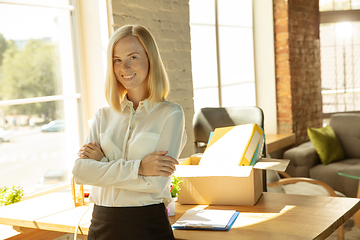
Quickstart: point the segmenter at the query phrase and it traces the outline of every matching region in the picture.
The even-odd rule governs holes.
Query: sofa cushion
[[[289,159],[291,160],[286,170],[286,171],[290,176],[295,177],[310,177],[310,173],[309,172],[310,168],[318,164],[321,164],[319,157],[316,151],[314,146],[311,141],[309,141],[289,149],[284,152],[283,157],[285,159]]]
[[[341,144],[346,158],[360,158],[360,114],[354,113],[338,113],[331,116],[330,125],[333,129],[337,137]]]
[[[308,195],[317,196],[330,196],[330,195],[325,188],[320,185],[315,184],[307,182],[296,182],[298,183],[291,184],[287,184],[283,186],[284,190],[285,190],[286,194]],[[346,197],[346,195],[338,191],[334,190],[337,196],[340,197]]]
[[[346,159],[344,160],[335,162],[325,165],[319,164],[314,167],[310,168],[310,178],[316,179],[320,181],[324,182],[331,186],[335,190],[339,191],[350,197],[356,197],[359,180],[354,179],[347,177],[339,175],[338,172],[346,169],[350,169],[356,172],[360,172],[360,159]]]
[[[334,131],[330,125],[323,128],[307,128],[308,135],[316,150],[322,163],[325,165],[335,161],[344,159],[344,153],[341,145]]]

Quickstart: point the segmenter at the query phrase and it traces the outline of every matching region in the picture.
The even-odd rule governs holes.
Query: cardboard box
[[[181,204],[195,204],[218,205],[255,205],[262,194],[263,188],[262,169],[283,171],[284,172],[290,160],[276,159],[271,159],[263,158],[258,161],[254,167],[250,166],[223,167],[213,168],[198,166],[201,156],[191,156],[191,157],[183,161],[177,168],[175,175],[179,176],[184,181],[180,184],[181,190],[177,200]]]

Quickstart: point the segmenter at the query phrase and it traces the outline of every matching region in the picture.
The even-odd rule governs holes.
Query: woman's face
[[[149,70],[149,61],[146,53],[140,42],[137,37],[133,36],[128,36],[121,39],[114,45],[113,52],[113,67],[116,78],[129,92],[136,91],[148,91],[147,82],[147,78]]]

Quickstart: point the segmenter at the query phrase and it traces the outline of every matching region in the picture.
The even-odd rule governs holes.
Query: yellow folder
[[[256,124],[244,124],[231,127],[216,128],[200,161],[199,165],[204,166],[222,167],[241,166],[249,166],[260,140],[263,134],[263,130]]]

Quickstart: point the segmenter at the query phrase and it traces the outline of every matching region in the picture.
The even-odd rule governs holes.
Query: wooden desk
[[[176,205],[176,216],[168,218],[172,224],[187,210],[196,207],[205,207],[209,209],[234,209],[241,212],[230,231],[174,230],[176,239],[195,239],[199,240],[220,239],[268,239],[266,240],[275,239],[325,239],[341,225],[351,217],[356,211],[360,209],[360,199],[352,198],[338,198],[318,196],[306,196],[275,193],[264,193],[255,206],[216,206]],[[91,204],[85,206],[74,208],[71,198],[70,193],[54,193],[0,208],[0,224],[13,225],[13,226],[71,233],[73,233],[81,217],[83,216],[78,233],[87,235],[91,217],[92,208],[87,212]]]
[[[64,191],[48,194],[38,197],[23,201],[3,207],[0,207],[0,224],[11,225],[17,230],[23,230],[27,233],[29,229],[38,229],[59,232],[70,233],[74,233],[75,229],[81,218],[83,216],[81,223],[87,231],[83,233],[81,228],[78,232],[78,234],[87,234],[92,212],[92,204],[87,203],[87,205],[75,208],[70,189]]]
[[[325,239],[329,236],[340,226],[350,218],[360,207],[360,203],[358,199],[350,198],[338,198],[319,196],[312,196],[296,195],[276,193],[264,193],[255,206],[209,206],[208,209],[227,209],[240,211],[239,216],[230,231],[226,232],[183,230],[173,230],[177,239],[195,239],[199,240],[212,239],[255,239],[278,240],[282,239],[286,240],[303,239]],[[178,205],[175,213],[181,214],[193,206],[189,205]],[[170,218],[172,223],[176,220]],[[172,218],[178,218],[178,215]]]
[[[295,144],[295,134],[293,133],[291,134],[266,134],[266,143],[269,154],[270,153],[274,152],[283,148],[288,147],[294,144]]]

